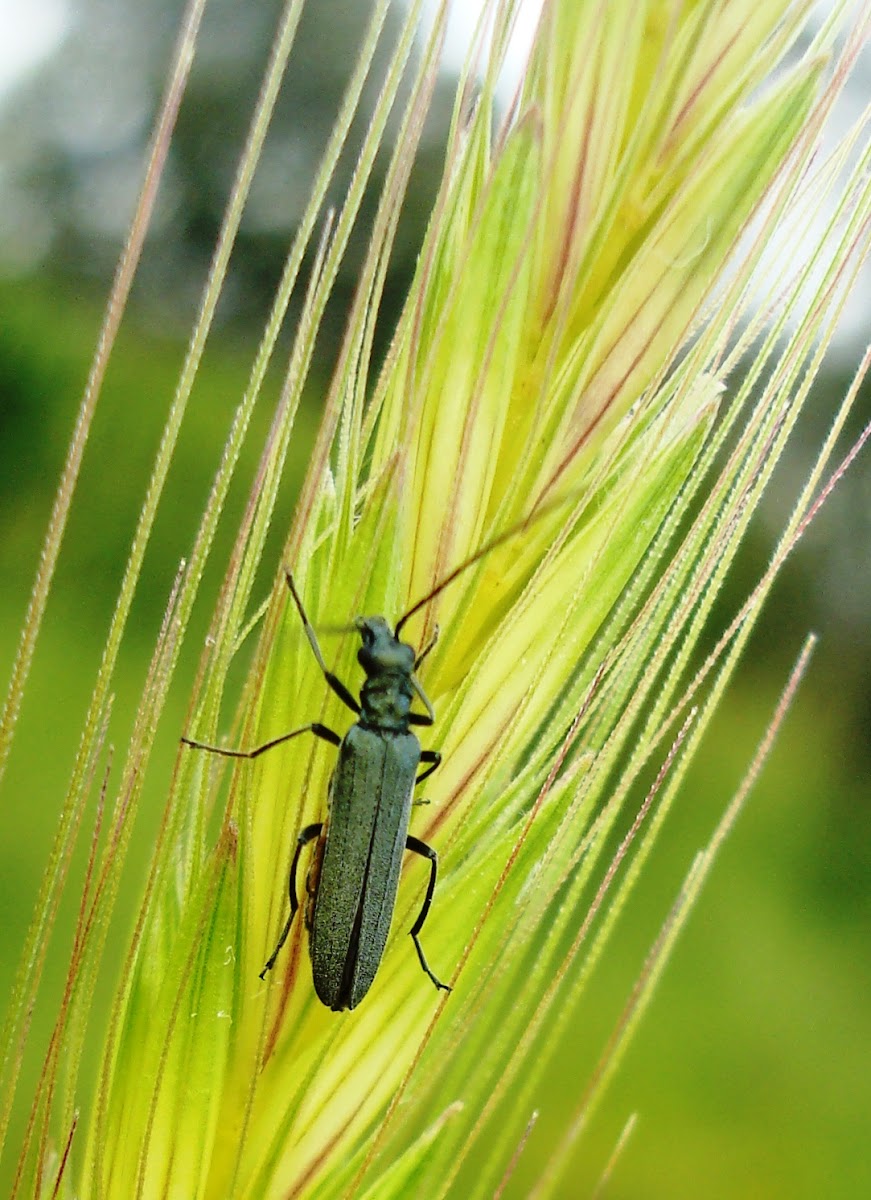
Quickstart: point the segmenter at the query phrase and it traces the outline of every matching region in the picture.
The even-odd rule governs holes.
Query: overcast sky
[[[64,0],[0,0],[0,28],[4,32],[0,41],[0,98],[60,44],[68,24],[70,5]]]
[[[4,32],[0,42],[0,97],[59,45],[74,13],[74,0],[0,0],[0,28]],[[481,0],[465,0],[452,6],[446,53],[447,62],[456,68],[462,62]],[[517,32],[510,49],[508,71],[516,77],[525,58],[541,5],[541,0],[524,0],[519,16]],[[433,10],[437,0],[428,0],[428,9]]]

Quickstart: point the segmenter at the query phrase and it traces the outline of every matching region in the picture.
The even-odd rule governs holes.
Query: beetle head
[[[361,636],[362,644],[358,652],[358,661],[368,676],[376,675],[383,672],[396,671],[410,675],[414,668],[415,652],[411,646],[398,640],[388,623],[382,616],[359,618],[354,624]]]

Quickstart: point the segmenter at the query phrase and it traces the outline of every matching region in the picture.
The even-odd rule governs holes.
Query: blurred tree
[[[111,0],[75,0],[67,35],[59,51],[12,93],[0,117],[5,166],[0,185],[0,258],[19,272],[49,257],[54,271],[106,280],[115,264],[140,181],[144,148],[183,7],[180,0],[151,0],[147,5]],[[212,0],[207,7],[196,62],[181,111],[149,245],[137,282],[137,299],[165,323],[187,322],[202,284],[283,4],[278,0],[243,6],[232,0]],[[305,6],[284,83],[245,214],[223,302],[222,317],[259,320],[267,309],[291,234],[305,204],[314,171],[333,123],[373,6],[356,0],[321,0]],[[404,293],[439,180],[455,82],[442,79],[422,142],[397,238],[385,306]],[[402,22],[402,11],[390,8],[374,69],[366,85],[355,130],[339,165],[331,196],[342,198],[353,169],[362,132],[376,100],[379,75]],[[344,312],[377,198],[381,175],[377,170],[333,302],[331,328]]]

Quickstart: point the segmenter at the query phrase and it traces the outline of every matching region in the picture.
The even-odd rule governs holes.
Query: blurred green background
[[[871,491],[867,455],[859,460],[784,571],[735,683],[595,984],[574,1019],[570,1044],[558,1047],[537,1101],[541,1116],[520,1160],[511,1195],[523,1196],[581,1091],[683,875],[740,781],[807,631],[821,636],[811,667],[765,772],[724,851],[617,1081],[576,1151],[564,1196],[588,1196],[629,1113],[640,1119],[606,1195],[633,1200],[693,1197],[850,1198],[871,1195],[871,629],[868,622]],[[180,5],[107,6],[79,0],[57,52],[3,96],[0,259],[0,654],[8,677],[55,490],[90,361]],[[185,345],[277,5],[238,6],[217,0],[205,25],[203,52],[184,108],[164,201],[98,411],[2,796],[0,991],[8,995],[68,779],[129,544]],[[122,752],[175,569],[190,547],[231,416],[247,380],[264,313],[360,34],[365,6],[323,0],[309,7],[259,185],[233,261],[227,295],[192,398],[121,659],[110,739]],[[245,492],[233,492],[159,735],[94,1011],[104,1014],[147,865],[209,608]],[[763,569],[859,354],[847,339],[837,345],[756,523],[717,619],[724,623]],[[437,182],[453,80],[446,70],[414,178],[381,321],[382,348],[408,279]],[[366,213],[325,327],[274,530],[275,562],[316,427],[319,401],[367,227]],[[52,942],[20,1099],[32,1089],[63,974],[74,917],[74,886]],[[252,471],[281,377],[276,365],[249,436],[241,480]],[[868,414],[867,392],[857,407],[854,434]],[[11,1136],[14,1147],[27,1111],[23,1102]]]

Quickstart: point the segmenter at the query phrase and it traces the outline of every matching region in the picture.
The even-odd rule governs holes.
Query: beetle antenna
[[[468,569],[492,551],[521,533],[531,524],[539,520],[577,496],[577,492],[574,497],[570,494],[556,499],[538,508],[534,508],[526,515],[503,531],[461,562],[447,574],[440,579],[432,588],[401,616],[395,627],[394,636],[398,638],[402,627],[409,619],[429,603]]]

